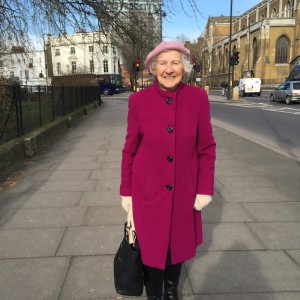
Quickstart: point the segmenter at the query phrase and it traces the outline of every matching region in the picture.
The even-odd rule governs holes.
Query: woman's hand
[[[130,196],[121,196],[122,200],[122,205],[123,209],[127,212],[132,208],[132,197]]]
[[[196,197],[194,205],[195,210],[200,211],[205,207],[212,201],[212,197],[211,195],[207,195],[197,194]]]

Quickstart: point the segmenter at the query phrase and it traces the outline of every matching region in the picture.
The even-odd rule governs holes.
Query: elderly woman
[[[127,211],[132,208],[136,232],[140,247],[142,260],[144,267],[144,281],[148,299],[161,299],[164,287],[164,299],[178,299],[177,288],[183,262],[194,257],[196,253],[196,247],[202,243],[202,233],[201,210],[211,201],[214,190],[215,143],[210,120],[210,108],[207,94],[203,89],[185,84],[181,80],[190,74],[189,50],[180,42],[162,42],[153,51],[148,54],[145,65],[157,79],[153,85],[137,93],[130,95],[129,102],[128,123],[126,139],[122,154],[120,195],[122,196],[122,206]]]

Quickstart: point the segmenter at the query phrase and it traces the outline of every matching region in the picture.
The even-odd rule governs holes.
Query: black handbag
[[[129,296],[139,296],[143,294],[143,277],[142,264],[139,246],[135,235],[135,231],[132,231],[132,223],[127,221],[125,224],[124,233],[124,237],[114,258],[114,279],[116,292],[119,294]],[[129,240],[131,241],[133,240],[128,238],[130,234],[134,236],[134,243],[129,244]]]

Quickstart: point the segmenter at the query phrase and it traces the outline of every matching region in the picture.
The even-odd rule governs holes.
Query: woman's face
[[[182,61],[182,55],[180,51],[174,50],[168,50],[170,51],[163,52],[158,55],[155,70],[156,68],[156,75],[159,85],[162,90],[169,91],[175,90],[178,85],[181,81],[184,73]]]

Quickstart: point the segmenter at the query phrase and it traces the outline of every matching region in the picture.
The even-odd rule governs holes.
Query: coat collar
[[[177,87],[176,90],[172,91],[165,91],[159,88],[159,85],[157,80],[153,83],[153,87],[155,91],[156,92],[160,95],[166,98],[176,98],[179,93],[183,88],[185,85],[184,83],[180,82]]]

